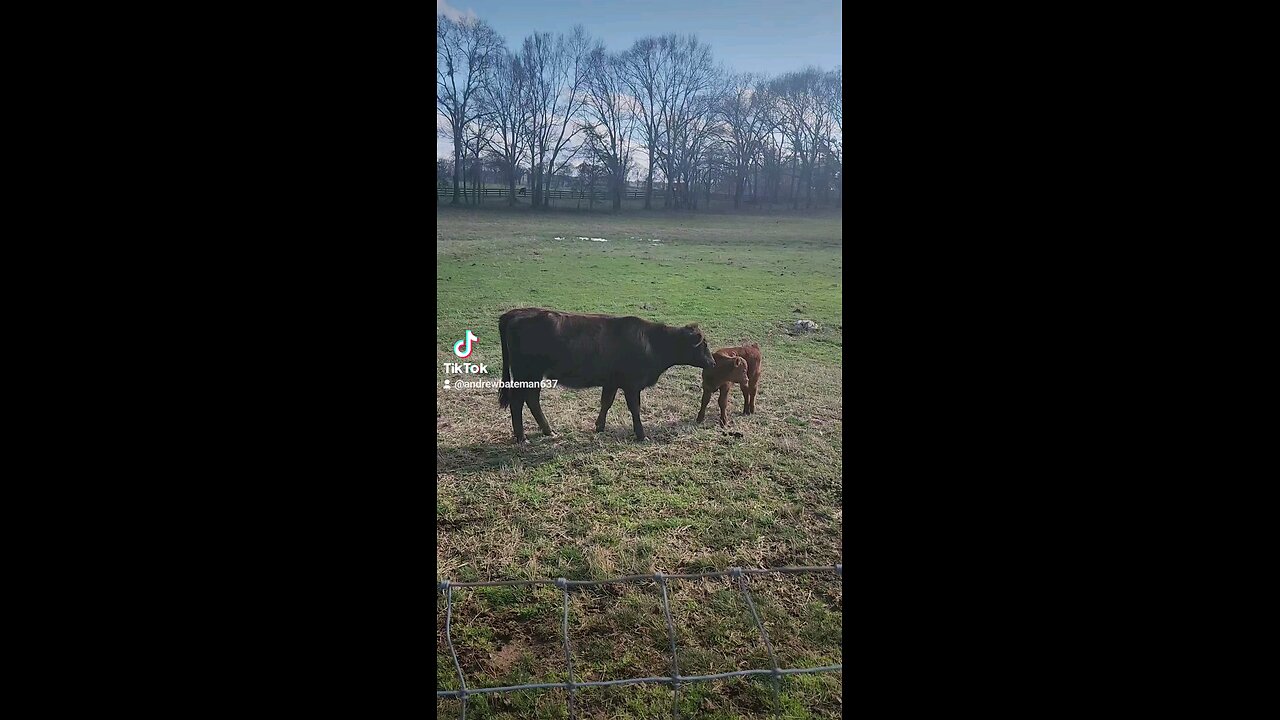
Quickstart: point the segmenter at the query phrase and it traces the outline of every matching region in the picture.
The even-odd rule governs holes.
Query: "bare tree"
[[[725,126],[724,138],[727,154],[733,165],[734,173],[734,208],[739,209],[748,171],[762,150],[765,137],[776,125],[773,96],[768,90],[767,84],[759,77],[749,74],[740,74],[729,77],[722,99],[717,108],[717,114]]]
[[[686,164],[691,144],[697,140],[698,134],[690,126],[698,121],[706,110],[707,94],[714,86],[717,75],[709,46],[699,42],[695,36],[668,35],[661,39],[670,55],[669,61],[663,68],[665,74],[660,83],[662,92],[659,100],[665,132],[665,148],[655,155],[667,178],[666,206],[672,204],[672,181],[683,181],[687,191]]]
[[[506,176],[508,188],[508,205],[516,204],[516,176],[519,161],[528,143],[527,127],[528,107],[525,101],[527,86],[523,64],[517,56],[504,50],[495,65],[491,81],[479,97],[486,107],[488,116],[491,120],[491,132],[486,141],[486,146],[494,162]]]
[[[833,102],[831,89],[833,80],[833,74],[813,69],[807,69],[801,73],[805,78],[805,90],[808,96],[804,121],[804,128],[807,133],[805,158],[807,179],[806,188],[806,207],[813,207],[813,192],[817,185],[815,175],[820,155],[825,151],[829,152],[834,122],[831,107]]]
[[[582,177],[585,158],[591,180],[608,178],[615,208],[620,208],[629,175],[638,171],[645,183],[644,208],[653,208],[654,182],[664,181],[663,206],[695,208],[709,202],[714,187],[733,193],[733,208],[740,208],[749,185],[752,202],[784,200],[798,210],[802,193],[807,207],[842,202],[842,68],[825,73],[811,66],[770,81],[748,74],[728,76],[714,65],[711,48],[691,35],[670,34],[640,38],[623,54],[610,54],[579,25],[569,34],[534,33],[525,39],[517,53],[506,52],[501,38],[487,23],[471,17],[456,20],[437,14],[437,135],[451,137],[454,159],[437,167],[452,172],[452,204],[457,204],[496,172],[505,180],[507,202],[515,205],[522,161],[527,162],[531,205],[547,206],[554,179],[569,170]],[[642,147],[648,155],[647,167],[639,167],[634,151]]]
[[[543,181],[569,166],[574,154],[566,151],[581,127],[575,122],[584,102],[587,67],[591,44],[584,28],[578,24],[569,36],[559,35],[554,38],[550,33],[536,33],[526,38],[522,47],[521,59],[526,79],[525,97],[529,143],[528,149],[533,176],[533,205],[537,206],[546,202],[544,195],[549,196],[549,183]]]
[[[486,147],[492,130],[491,115],[482,112],[476,120],[466,126],[465,141],[465,149],[468,154],[466,168],[469,174],[468,178],[471,183],[473,203],[479,204],[483,196],[483,162],[481,156],[482,150]]]
[[[724,128],[720,123],[712,124],[694,146],[689,173],[690,180],[688,201],[691,209],[698,209],[698,196],[694,189],[701,189],[705,207],[710,208],[713,183],[722,178],[726,167],[729,163],[727,147],[724,138]]]
[[[679,191],[675,194],[676,206],[696,209],[696,198],[694,192],[698,183],[702,182],[703,172],[709,169],[711,162],[710,147],[720,136],[720,124],[715,118],[715,109],[721,100],[716,94],[709,93],[699,96],[688,105],[680,123],[672,128],[673,139],[669,163],[672,174],[679,183]]]
[[[832,94],[829,107],[835,127],[835,131],[830,144],[834,158],[838,168],[839,182],[838,205],[842,207],[843,181],[842,152],[842,66],[837,65],[830,81],[829,89]]]
[[[569,171],[581,145],[570,146],[581,131],[581,126],[578,121],[586,101],[587,75],[592,44],[589,36],[581,25],[575,25],[569,36],[558,36],[557,45],[565,69],[560,94],[564,102],[551,113],[552,122],[549,127],[546,162],[550,177]]]
[[[832,86],[833,78],[831,73],[824,73],[817,68],[809,67],[794,73],[787,73],[783,79],[785,86],[781,102],[786,109],[787,131],[803,174],[800,178],[801,184],[796,190],[804,190],[806,208],[813,207],[814,170],[818,164],[818,156],[824,149],[828,149],[835,127],[832,110],[833,101]],[[792,208],[799,208],[800,200],[799,191],[792,198]]]
[[[770,86],[774,95],[778,100],[778,130],[782,140],[778,145],[780,168],[782,163],[782,148],[784,143],[789,143],[791,148],[791,160],[792,170],[790,178],[791,193],[787,199],[794,201],[796,197],[796,167],[803,138],[801,124],[802,107],[795,91],[795,83],[794,73],[789,73],[775,79]]]
[[[473,18],[464,18],[456,21],[442,14],[437,14],[437,110],[447,119],[449,136],[453,139],[455,165],[454,190],[451,204],[458,204],[465,142],[465,128],[484,114],[474,99],[487,82],[489,73],[503,41],[485,21]]]
[[[801,190],[805,192],[807,204],[811,205],[812,195],[813,170],[823,138],[827,136],[831,121],[823,106],[823,73],[811,66],[800,71],[789,73],[779,78],[773,85],[779,99],[781,111],[779,124],[790,145],[792,154],[792,192],[791,197],[793,209],[798,209]]]
[[[669,69],[675,44],[670,37],[659,38],[650,36],[637,40],[629,51],[623,55],[623,75],[629,92],[635,99],[635,108],[644,146],[649,159],[646,177],[644,208],[651,209],[654,173],[657,163],[655,157],[660,152],[664,131],[664,101],[668,98],[666,84],[670,77]]]
[[[578,165],[578,175],[580,187],[582,187],[588,196],[588,210],[593,209],[596,183],[598,178],[605,174],[605,170],[599,166],[591,164],[587,162],[583,162]]]
[[[769,198],[772,205],[778,205],[781,195],[785,165],[789,159],[786,152],[787,136],[783,129],[785,121],[783,115],[779,112],[777,128],[768,134],[766,149],[762,160],[766,174],[766,194]]]
[[[636,121],[633,98],[627,93],[622,59],[605,51],[603,44],[597,44],[590,53],[587,65],[587,89],[582,128],[586,147],[608,171],[614,197],[613,206],[615,210],[620,209],[627,174],[632,161],[632,142]]]

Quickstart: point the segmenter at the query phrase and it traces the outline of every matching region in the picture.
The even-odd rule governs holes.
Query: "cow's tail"
[[[509,319],[505,314],[499,319],[499,329],[501,345],[502,361],[502,374],[501,378],[504,383],[510,380],[510,368],[507,338],[508,323]],[[499,402],[500,408],[508,408],[510,401],[510,389],[504,386],[500,386],[499,391]]]

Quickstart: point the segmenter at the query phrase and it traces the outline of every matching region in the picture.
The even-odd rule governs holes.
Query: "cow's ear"
[[[740,357],[735,357],[735,365],[744,369],[748,368],[746,360]]]

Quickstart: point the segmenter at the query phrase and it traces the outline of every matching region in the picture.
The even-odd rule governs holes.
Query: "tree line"
[[[673,34],[638,39],[627,51],[611,52],[578,25],[568,34],[532,33],[513,51],[492,27],[479,18],[454,19],[437,14],[437,93],[438,133],[453,140],[453,159],[438,166],[452,170],[452,205],[467,201],[467,182],[478,188],[486,167],[506,179],[508,204],[517,203],[516,178],[528,174],[527,198],[534,208],[548,204],[551,177],[573,173],[594,191],[597,182],[608,191],[614,209],[620,209],[628,178],[637,172],[636,153],[643,150],[650,160],[644,172],[644,207],[698,208],[700,194],[709,202],[713,188],[732,193],[734,208],[740,208],[749,189],[752,202],[789,202],[793,208],[842,204],[842,71],[809,67],[775,77],[732,72],[715,63],[710,47],[693,36]]]

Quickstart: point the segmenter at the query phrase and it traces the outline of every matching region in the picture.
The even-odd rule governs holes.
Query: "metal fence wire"
[[[842,671],[842,664],[802,669],[781,669],[748,587],[748,576],[774,573],[793,574],[834,572],[837,577],[842,577],[842,564],[828,567],[786,567],[770,569],[745,569],[735,566],[727,570],[689,574],[673,574],[633,575],[604,580],[582,581],[564,579],[455,583],[445,580],[439,582],[438,589],[446,595],[446,639],[461,686],[460,690],[436,690],[437,697],[449,697],[461,699],[461,720],[466,719],[468,697],[472,695],[546,689],[563,689],[568,691],[568,712],[571,719],[576,718],[575,696],[578,689],[646,683],[666,683],[673,688],[673,718],[679,719],[679,689],[682,684],[742,676],[771,675],[775,710],[780,715],[779,687],[782,676]],[[452,638],[452,601],[454,588],[511,586],[554,585],[563,590],[563,608],[562,635],[566,658],[567,683],[540,683],[500,687],[468,688]],[[670,640],[671,672],[669,676],[644,677],[590,682],[574,682],[573,667],[568,631],[569,591],[574,587],[654,581],[660,590],[663,610]],[[680,676],[675,636],[667,592],[667,581],[728,577],[735,579],[770,657],[772,669],[743,670],[710,675]]]

